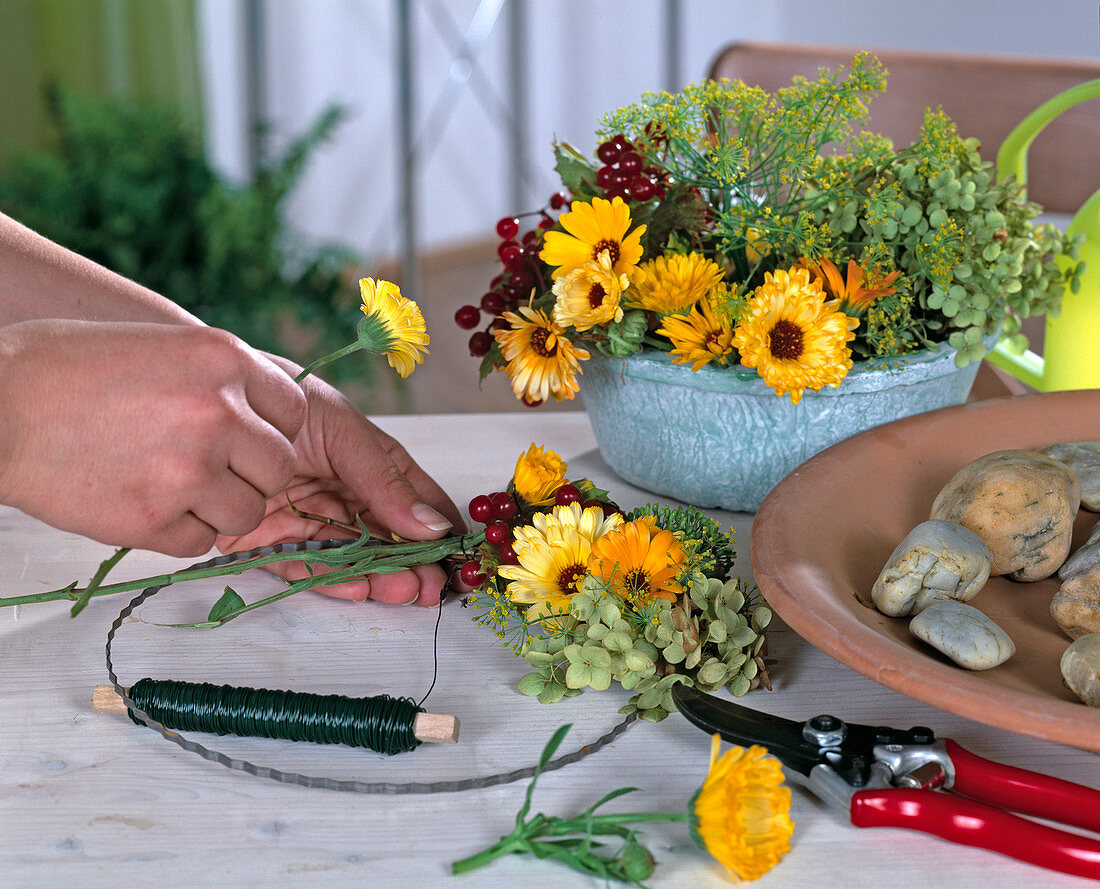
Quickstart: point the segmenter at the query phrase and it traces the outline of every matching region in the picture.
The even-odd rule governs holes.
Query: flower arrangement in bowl
[[[742,492],[744,485],[764,478],[763,492],[808,455],[871,425],[965,399],[978,362],[1000,335],[1021,346],[1020,322],[1029,315],[1057,311],[1065,287],[1079,287],[1078,241],[1034,220],[1040,211],[1014,179],[998,181],[973,140],[963,139],[942,112],[928,109],[917,141],[903,148],[860,128],[872,96],[885,90],[885,71],[874,57],[860,53],[846,71],[826,72],[770,94],[737,81],[706,82],[673,94],[651,94],[602,118],[595,161],[563,143],[554,147],[563,187],[536,216],[536,226],[522,235],[518,216],[497,223],[503,269],[477,306],[460,307],[455,322],[472,332],[469,351],[482,361],[481,372],[505,371],[518,398],[530,406],[583,393],[604,458],[631,482],[705,506],[754,509],[763,494]],[[845,405],[850,376],[877,371],[881,378],[861,384],[866,393],[902,384],[909,365],[923,365],[928,352],[946,356],[925,386],[882,410],[877,397]],[[658,377],[659,389],[637,395]]]

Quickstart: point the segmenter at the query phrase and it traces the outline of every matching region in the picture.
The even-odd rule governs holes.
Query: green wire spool
[[[421,743],[456,743],[460,723],[455,716],[425,713],[413,700],[382,695],[363,698],[307,693],[143,678],[125,692],[139,709],[169,729],[362,747],[390,755],[412,750]],[[101,712],[127,713],[134,722],[141,724],[112,686],[97,686],[91,702]]]

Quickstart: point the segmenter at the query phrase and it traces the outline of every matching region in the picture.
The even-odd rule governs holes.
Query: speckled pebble
[[[1077,441],[1056,444],[1037,449],[1042,453],[1067,465],[1077,476],[1081,485],[1081,504],[1091,511],[1100,513],[1100,441]]]
[[[961,525],[941,520],[929,520],[916,526],[894,550],[873,586],[871,594],[876,607],[889,616],[902,616],[919,613],[935,601],[946,599],[968,601],[983,588],[989,577],[990,557],[988,547],[976,534]]]
[[[1061,671],[1067,686],[1090,707],[1100,707],[1100,633],[1093,633],[1078,637],[1064,652],[1060,662]]]
[[[1096,523],[1087,541],[1073,553],[1059,569],[1058,576],[1063,580],[1082,574],[1100,564],[1100,522]]]
[[[1100,632],[1100,563],[1086,571],[1065,580],[1051,601],[1050,612],[1055,621],[1070,638],[1077,638],[1087,634]]]
[[[986,670],[1001,664],[1015,653],[1015,645],[1005,631],[975,607],[950,599],[934,602],[913,618],[908,628],[913,635],[937,649],[961,666],[973,670]]]
[[[988,546],[991,557],[991,576],[1008,575],[1019,581],[1037,581],[1053,575],[1066,560],[1071,546],[1074,519],[1080,503],[1080,484],[1075,474],[1064,464],[1036,451],[1002,450],[978,458],[957,472],[935,498],[929,518],[956,522],[975,532]]]

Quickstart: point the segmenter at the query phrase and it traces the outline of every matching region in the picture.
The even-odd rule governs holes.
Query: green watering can
[[[1086,265],[1078,294],[1065,292],[1058,317],[1047,317],[1044,340],[1044,357],[1027,350],[1021,355],[1011,352],[1003,342],[997,345],[988,357],[989,361],[1028,385],[1040,391],[1100,388],[1100,191],[1096,191],[1080,208],[1067,228],[1067,233],[1084,232],[1087,239],[1081,248],[1081,259]],[[1024,119],[1006,139],[997,154],[996,167],[999,178],[1013,173],[1020,182],[1026,182],[1026,163],[1029,146],[1037,134],[1063,111],[1083,101],[1100,97],[1100,78],[1074,87],[1052,98]]]

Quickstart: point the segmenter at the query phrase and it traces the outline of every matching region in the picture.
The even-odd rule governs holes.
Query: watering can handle
[[[1041,391],[1100,387],[1100,306],[1096,305],[1097,294],[1088,294],[1091,284],[1078,294],[1066,294],[1058,318],[1047,317],[1046,350],[1048,356],[1058,355],[1054,360],[1047,360],[1031,351],[1018,354],[1009,349],[1002,340],[987,357],[991,363],[1007,371],[1021,381]],[[1100,78],[1076,86],[1050,99],[1025,118],[1007,137],[997,153],[996,168],[999,179],[1013,174],[1020,183],[1026,183],[1027,153],[1032,141],[1045,126],[1067,109],[1081,102],[1100,97]],[[1082,230],[1087,235],[1083,252],[1090,269],[1089,283],[1100,276],[1100,191],[1096,191],[1080,208],[1066,229],[1068,235]]]

